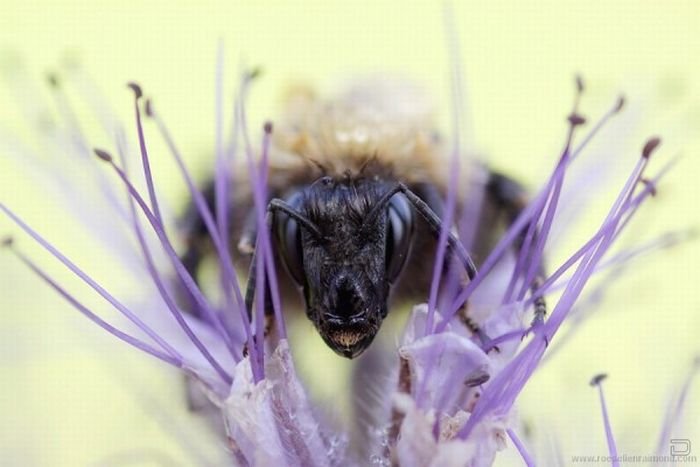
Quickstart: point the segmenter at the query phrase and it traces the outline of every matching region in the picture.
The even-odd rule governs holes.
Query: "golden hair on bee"
[[[329,98],[320,98],[307,88],[297,87],[289,94],[281,118],[276,120],[271,170],[302,171],[308,170],[308,163],[321,167],[328,176],[336,177],[358,175],[372,168],[392,172],[395,177],[409,183],[429,180],[441,184],[446,178],[446,163],[445,150],[434,124],[434,107],[431,100],[420,87],[400,78],[372,77],[353,83],[336,95]]]

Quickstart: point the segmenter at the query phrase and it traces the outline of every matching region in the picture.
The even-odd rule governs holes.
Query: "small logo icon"
[[[691,444],[689,439],[670,439],[670,452],[671,456],[686,456],[690,454],[691,450]]]

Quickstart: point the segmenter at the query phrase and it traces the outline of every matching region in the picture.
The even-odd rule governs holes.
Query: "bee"
[[[369,347],[393,304],[427,296],[432,274],[431,266],[441,229],[449,173],[448,148],[436,130],[431,105],[417,87],[392,79],[370,79],[351,86],[331,99],[320,98],[304,87],[291,94],[281,119],[275,122],[269,168],[268,187],[271,236],[285,308],[302,307],[327,345],[342,357],[355,358]],[[518,216],[526,204],[526,192],[515,180],[481,166],[468,167],[460,175],[459,198],[481,191],[482,205],[475,220],[477,234],[471,253],[464,248],[451,225],[447,245],[448,256],[462,266],[466,281],[474,277],[478,261],[483,259],[498,230]],[[231,235],[235,258],[252,265],[245,301],[250,311],[255,289],[254,256],[257,226],[250,187],[242,176],[235,178],[232,192]],[[207,230],[193,206],[183,218],[188,246],[182,261],[195,278],[208,248]],[[203,192],[212,207],[216,198],[212,181]],[[468,181],[482,179],[477,191],[469,188]],[[479,330],[466,315],[464,320],[475,333]],[[268,297],[266,310],[272,313]]]

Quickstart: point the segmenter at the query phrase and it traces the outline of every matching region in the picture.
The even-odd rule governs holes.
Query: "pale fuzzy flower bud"
[[[449,330],[440,334],[432,334],[416,339],[414,331],[417,327],[423,327],[428,310],[425,304],[414,308],[403,344],[398,351],[400,358],[407,363],[410,377],[410,386],[412,395],[421,399],[425,406],[434,407],[440,406],[448,410],[460,408],[478,392],[478,384],[474,384],[475,378],[484,382],[488,380],[493,371],[492,363],[486,353],[466,335]]]
[[[394,397],[394,407],[403,417],[403,421],[392,459],[399,465],[410,467],[428,466],[441,467],[460,467],[466,465],[473,467],[483,467],[491,465],[497,453],[506,447],[506,430],[509,422],[505,418],[500,420],[490,419],[482,420],[471,438],[464,440],[456,437],[459,428],[465,423],[470,414],[460,410],[454,417],[445,416],[442,421],[442,427],[437,440],[432,432],[436,419],[435,410],[423,411],[418,408],[413,398],[405,394],[397,393]]]
[[[313,416],[306,393],[296,375],[287,342],[283,339],[266,363],[266,379],[255,384],[250,364],[246,358],[237,364],[233,374],[234,380],[229,396],[223,403],[221,409],[224,416],[227,434],[235,457],[254,465],[281,465],[320,466],[333,465],[328,452],[335,447],[329,445],[321,434],[319,426]]]

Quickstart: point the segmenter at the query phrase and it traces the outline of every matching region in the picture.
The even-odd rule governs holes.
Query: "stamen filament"
[[[172,355],[161,351],[155,348],[139,339],[128,334],[118,329],[105,321],[91,311],[81,303],[56,282],[35,263],[15,248],[11,247],[11,251],[28,267],[83,315],[109,333],[130,345],[179,369],[183,369],[183,362],[181,357]]]
[[[602,385],[602,381],[608,376],[604,374],[601,374],[594,377],[591,382],[591,386],[597,387],[599,394],[602,413],[606,435],[607,442],[612,465],[614,467],[619,467],[620,464],[617,450],[615,440],[613,435],[605,400]]]
[[[441,281],[443,274],[445,257],[447,250],[448,238],[455,214],[458,185],[461,169],[460,162],[462,150],[461,146],[463,101],[461,93],[463,89],[461,64],[459,52],[459,42],[456,28],[452,25],[446,8],[447,35],[446,39],[451,55],[451,71],[450,75],[452,137],[452,144],[449,168],[450,172],[441,229],[437,244],[436,255],[433,265],[433,272],[428,301],[428,311],[425,328],[422,335],[427,335],[433,332],[434,320]]]
[[[216,152],[214,181],[216,222],[222,245],[224,251],[230,252],[228,220],[229,211],[232,207],[229,201],[229,182],[232,165],[229,160],[228,151],[224,150],[223,137],[224,116],[223,111],[224,99],[223,95],[224,67],[224,51],[223,40],[219,39],[217,50],[215,80],[215,142]],[[221,268],[220,277],[224,298],[227,308],[232,310],[234,306],[233,297],[230,289],[227,284],[230,279],[230,273],[225,271]],[[237,303],[239,308],[244,304],[241,292],[236,280],[235,290]],[[237,130],[237,116],[234,114],[234,140]],[[231,150],[232,156],[236,149],[235,145]]]
[[[178,257],[164,232],[162,226],[151,212],[143,199],[133,185],[129,180],[123,170],[118,167],[111,158],[107,159],[103,158],[116,172],[127,188],[133,199],[137,203],[158,237],[166,253],[170,259],[178,274],[190,291],[194,291],[194,296],[200,298],[204,306],[203,308],[207,307],[206,301],[197,288],[191,276]],[[173,308],[169,307],[169,310],[179,325],[204,357],[220,375],[224,381],[231,382],[231,377],[211,354],[192,330],[182,315],[179,309],[173,304]],[[155,277],[159,276],[156,272]]]
[[[156,219],[161,226],[164,226],[158,203],[149,160],[143,128],[142,124],[141,113],[139,102],[142,95],[142,91],[139,85],[135,83],[129,83],[128,86],[134,93],[134,107],[136,124],[143,169],[152,209]]]
[[[233,289],[236,300],[237,309],[243,323],[247,323],[248,318],[230,253],[223,243],[216,226],[210,209],[200,190],[196,187],[189,171],[185,164],[181,154],[168,128],[163,120],[155,110],[152,103],[148,106],[150,118],[153,118],[177,165],[199,214],[207,229],[216,250],[219,263],[227,285]],[[200,307],[207,308],[206,301],[193,281],[187,289]],[[225,335],[232,339],[231,330],[224,326]],[[248,330],[248,325],[243,326]]]
[[[460,308],[468,299],[471,294],[490,272],[510,246],[518,235],[533,216],[535,210],[535,206],[542,198],[547,196],[549,183],[547,183],[534,198],[513,223],[510,228],[497,244],[480,269],[477,275],[455,299],[445,316],[445,320],[438,325],[435,332],[443,332],[446,326],[452,319]],[[550,178],[554,177],[557,170],[562,170],[572,162],[587,146],[596,134],[609,122],[610,118],[619,112],[624,101],[621,97],[612,108],[608,110],[598,122],[593,127],[573,151],[566,165],[557,167]]]
[[[183,360],[181,355],[146,324],[89,276],[78,267],[57,249],[40,235],[13,212],[7,208],[4,204],[0,203],[0,209],[41,246],[50,253],[84,282],[87,284],[116,309],[145,333],[164,350],[173,357],[181,361]]]
[[[526,448],[513,429],[510,428],[506,430],[508,435],[513,442],[515,446],[522,458],[525,463],[528,467],[533,467],[536,465],[534,460],[529,453]]]

